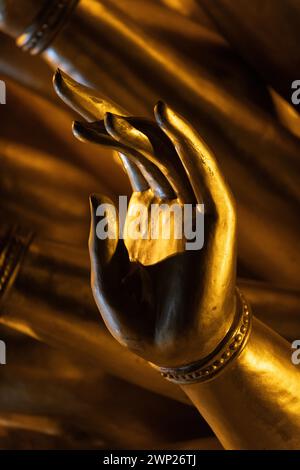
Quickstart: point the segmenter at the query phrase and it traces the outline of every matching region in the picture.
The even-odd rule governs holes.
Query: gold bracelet
[[[16,43],[19,47],[33,55],[39,54],[47,48],[64,25],[77,4],[79,0],[52,0],[51,2],[47,2],[46,5],[39,14],[32,25],[23,33],[17,38]]]
[[[218,374],[241,353],[248,340],[251,328],[251,308],[240,291],[236,288],[240,308],[237,308],[237,313],[232,326],[222,342],[212,354],[203,360],[190,364],[175,368],[161,367],[150,364],[160,371],[161,375],[166,379],[177,384],[189,384],[201,382],[206,382],[211,380]]]

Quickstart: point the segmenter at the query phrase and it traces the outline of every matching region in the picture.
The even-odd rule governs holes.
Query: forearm
[[[280,336],[260,322],[254,318],[251,334],[247,344],[238,358],[210,382],[182,386],[183,389],[210,425],[221,442],[226,449],[300,449],[300,369],[292,364],[291,359],[290,345]]]

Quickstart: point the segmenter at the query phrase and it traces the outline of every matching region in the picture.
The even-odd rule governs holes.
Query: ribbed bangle
[[[177,384],[190,384],[200,382],[206,382],[211,380],[220,373],[240,354],[247,342],[251,328],[251,308],[240,291],[236,288],[238,303],[235,319],[232,326],[224,339],[217,349],[207,358],[197,362],[175,368],[161,367],[151,364],[155,368],[160,371],[161,375],[166,379]]]
[[[29,26],[29,28],[16,39],[16,44],[24,50],[27,51],[33,55],[39,54],[48,47],[66,22],[70,14],[74,10],[79,0],[54,0],[52,1],[46,2],[46,5],[37,17],[33,24]]]

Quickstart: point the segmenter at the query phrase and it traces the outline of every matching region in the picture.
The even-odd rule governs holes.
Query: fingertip
[[[73,121],[72,126],[72,132],[75,137],[79,140],[85,143],[86,139],[84,136],[85,133],[84,124],[78,121]]]
[[[113,202],[110,197],[104,194],[98,193],[91,193],[89,197],[90,205],[91,208],[95,211],[100,205],[105,204],[109,207],[110,206],[114,207],[115,209],[115,206]]]
[[[93,230],[96,222],[95,223],[97,212],[97,210],[101,203],[101,202],[98,196],[94,193],[89,196],[90,211],[91,219],[91,230]]]
[[[166,103],[161,100],[159,100],[156,104],[154,108],[154,115],[157,122],[160,127],[163,127],[167,119],[166,120],[167,111],[166,113],[167,107]]]
[[[53,76],[53,85],[56,92],[58,92],[60,90],[63,79],[62,78],[62,73],[61,69],[57,68]]]
[[[129,125],[127,121],[124,117],[111,112],[107,112],[105,115],[104,119],[104,123],[106,131],[115,139],[118,140],[121,138],[122,130],[125,129]]]
[[[155,108],[155,117],[157,122],[160,127],[167,135],[174,142],[179,139],[183,138],[188,130],[188,126],[183,117],[182,117],[168,105],[162,101],[159,101]]]
[[[54,72],[53,81],[53,86],[55,91],[59,97],[63,100],[65,100],[69,98],[70,90],[72,89],[73,90],[75,85],[78,85],[76,81],[73,80],[71,76],[70,76],[59,68],[58,67],[55,73]]]
[[[88,241],[88,246],[91,258],[94,250],[95,236],[95,218],[97,207],[97,202],[95,194],[91,194],[89,197],[90,213],[91,221],[90,225],[90,229]]]
[[[91,221],[90,228],[89,241],[88,243],[90,252],[93,253],[95,250],[97,245],[96,226],[96,222],[97,210],[101,202],[98,195],[96,193],[92,193],[89,197],[90,211]]]
[[[92,210],[94,207],[95,197],[95,193],[94,195],[93,193],[89,195],[89,199],[90,207]]]
[[[61,88],[64,83],[64,74],[60,68],[59,69],[58,67],[53,76],[53,84],[54,88],[57,93],[60,92]]]
[[[94,214],[96,211],[98,207],[101,203],[99,196],[95,193],[91,193],[93,194],[90,194],[89,199],[91,212]]]
[[[107,132],[114,137],[114,114],[111,112],[106,112],[104,116],[104,125]]]
[[[178,116],[174,110],[164,102],[159,100],[154,109],[155,117],[158,124],[163,130],[168,131],[175,131],[178,126]]]

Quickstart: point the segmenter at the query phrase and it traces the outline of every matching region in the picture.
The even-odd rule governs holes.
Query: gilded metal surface
[[[149,189],[133,192],[132,200],[141,202],[149,207],[154,195],[161,202],[170,200],[170,189],[176,190],[176,198],[181,203],[205,202],[206,220],[206,244],[203,250],[187,252],[178,247],[174,254],[177,244],[175,238],[163,244],[162,240],[133,240],[129,237],[124,240],[127,250],[124,251],[123,241],[118,242],[117,238],[102,242],[96,238],[92,228],[89,248],[99,253],[100,259],[93,256],[94,282],[100,278],[105,292],[110,292],[110,297],[95,295],[100,310],[106,312],[105,321],[113,335],[144,358],[162,366],[176,366],[197,360],[210,354],[225,336],[232,322],[235,310],[235,216],[231,194],[222,176],[217,169],[216,161],[201,139],[182,119],[163,103],[159,103],[156,108],[156,124],[145,120],[121,118],[110,113],[105,116],[103,130],[100,123],[92,128],[90,124],[81,124],[81,138],[116,147],[129,161],[133,151],[135,156],[131,173],[142,174],[147,181]],[[95,211],[101,201],[108,202],[107,196],[99,197],[91,197],[91,212],[93,216],[93,228],[96,224]],[[127,305],[131,313],[131,324],[122,323],[122,305]],[[224,263],[219,264],[226,251],[232,255]],[[185,338],[180,345],[177,341],[185,328]],[[155,152],[157,140],[160,148],[159,159]],[[89,108],[91,101],[88,94],[86,102]],[[146,317],[140,319],[141,307]],[[78,87],[73,93],[76,101]],[[94,284],[95,294],[100,288]],[[197,154],[202,154],[203,165]],[[189,312],[189,317],[184,316],[184,311]],[[207,296],[200,296],[204,289]],[[109,267],[112,259],[114,268]],[[208,341],[201,341],[204,336]],[[126,282],[121,281],[125,275]],[[75,131],[78,137],[78,126]]]
[[[29,52],[34,55],[40,53],[49,46],[61,28],[63,27],[72,11],[78,2],[78,0],[54,0],[56,1],[47,2],[44,7],[31,26],[17,38],[17,45],[24,50]]]
[[[219,374],[223,372],[238,356],[246,345],[251,331],[252,319],[250,305],[246,302],[244,297],[238,289],[237,296],[237,303],[236,318],[226,336],[222,342],[208,358],[204,358],[202,361],[193,363],[182,367],[170,368],[158,367],[154,365],[160,372],[163,377],[174,383],[181,384],[203,383],[214,379]]]
[[[50,362],[48,346],[25,348],[10,338],[16,352],[14,363],[6,367],[0,389],[0,430],[36,433],[36,447],[42,446],[47,434],[50,447],[115,447],[186,448],[193,443],[201,448],[219,448],[215,440],[199,440],[198,425],[209,435],[204,422],[192,407],[178,403],[190,399],[210,425],[225,449],[295,449],[300,447],[299,369],[291,364],[289,340],[299,337],[299,217],[299,125],[295,106],[292,117],[288,104],[290,83],[298,69],[299,8],[295,1],[266,0],[264,10],[256,2],[221,0],[81,0],[76,7],[74,1],[0,0],[0,30],[33,52],[41,52],[40,58],[32,57],[30,61],[1,36],[0,70],[9,86],[8,112],[1,121],[0,213],[3,224],[0,237],[2,277],[6,295],[1,305],[1,332],[16,331],[58,348]],[[94,293],[105,322],[121,345],[112,338],[99,318],[90,292],[87,250],[82,249],[87,237],[87,194],[101,191],[111,196],[129,191],[119,167],[112,158],[111,149],[118,151],[133,191],[132,202],[185,201],[206,202],[206,244],[200,255],[186,254],[178,241],[133,242],[100,244],[92,236],[90,246],[94,276]],[[242,353],[209,383],[182,385],[182,390],[162,379],[144,359],[175,369],[210,355],[229,332],[236,310],[233,292],[236,284],[240,285],[256,316],[250,337]],[[98,92],[83,87],[62,72],[56,74],[55,89],[68,105],[90,122],[74,122],[73,132],[85,145],[72,143],[69,130],[70,112],[59,108],[50,86],[49,69],[58,67]],[[15,252],[6,235],[6,223],[17,222],[39,233],[31,244]],[[32,348],[30,368],[19,363],[23,352]],[[155,123],[150,108],[160,98],[172,106],[157,105]],[[235,254],[238,250],[238,273],[252,281],[235,277]],[[92,216],[94,225],[98,196],[92,197]],[[131,427],[132,414],[125,406],[134,402],[134,420]],[[223,175],[227,179],[237,202],[236,208]],[[116,415],[126,437],[116,430]],[[47,362],[47,370],[37,361],[40,356]],[[281,338],[256,318],[280,333]],[[99,144],[106,146],[108,151],[99,151]],[[123,347],[124,343],[142,358]],[[106,379],[110,373],[120,379]],[[174,421],[168,424],[168,410]],[[113,426],[110,410],[115,410]],[[114,398],[116,388],[123,391]],[[4,448],[10,442],[2,438]]]
[[[297,216],[299,197],[299,141],[287,132],[270,111],[271,107],[258,75],[236,56],[220,36],[205,23],[197,23],[161,6],[156,15],[166,19],[157,27],[146,22],[146,18],[151,16],[151,2],[145,3],[139,22],[134,19],[133,9],[121,7],[122,2],[81,0],[67,26],[44,53],[45,59],[54,66],[58,65],[75,78],[97,89],[103,97],[107,97],[131,115],[141,115],[150,116],[150,110],[157,100],[162,99],[187,118],[195,128],[200,129],[206,141],[215,154],[236,198],[239,221],[238,229],[239,257],[243,266],[257,278],[299,288],[298,268],[300,261],[293,247],[297,244],[299,227]],[[178,32],[170,32],[172,25],[176,24]],[[76,29],[76,41],[72,40]]]
[[[102,96],[106,96],[132,115],[149,115],[149,110],[158,99],[163,99],[180,112],[196,127],[200,128],[207,142],[214,152],[236,198],[239,221],[238,232],[239,256],[246,275],[252,274],[256,278],[297,288],[299,284],[298,278],[299,254],[292,248],[297,244],[299,227],[297,215],[299,197],[298,170],[299,141],[286,131],[273,113],[270,97],[258,74],[235,54],[195,2],[180,8],[181,1],[177,3],[177,12],[150,0],[141,3],[133,0],[81,0],[65,26],[42,55],[55,69],[58,65],[79,80],[100,90]],[[17,13],[17,2],[8,2],[3,28],[14,19],[20,31],[20,17]],[[16,38],[15,29],[11,27],[9,33]],[[24,18],[23,30],[28,26],[28,19]]]
[[[156,124],[134,118],[120,117],[108,112],[103,120],[90,124],[79,123],[74,127],[75,135],[81,139],[115,147],[119,152],[128,157],[134,152],[135,158],[127,160],[135,165],[130,174],[147,169],[143,174],[148,185],[146,189],[134,187],[133,199],[147,192],[160,193],[161,201],[176,197],[182,201],[205,201],[205,216],[208,226],[201,259],[193,258],[193,265],[187,264],[183,253],[174,254],[165,249],[165,259],[148,266],[143,257],[143,241],[136,246],[134,242],[118,240],[116,227],[114,240],[99,240],[96,235],[97,208],[100,203],[109,200],[104,196],[91,196],[91,217],[90,250],[94,298],[109,330],[118,341],[137,354],[157,365],[179,369],[204,357],[216,347],[229,329],[236,306],[234,300],[235,272],[235,232],[236,222],[234,202],[213,155],[193,128],[175,112],[163,103],[159,103],[155,110]],[[289,345],[278,335],[255,319],[253,330],[244,349],[222,372],[207,383],[180,385],[208,422],[225,448],[232,449],[264,448],[281,449],[295,449],[299,447],[300,415],[300,402],[298,392],[300,377],[299,371],[291,364]],[[83,89],[71,83],[75,103],[80,99],[80,107],[89,111],[95,100],[88,91],[85,101]],[[155,141],[162,129],[175,152],[171,161],[166,147],[161,143],[159,161],[155,155]],[[191,305],[182,295],[185,285],[194,286]],[[130,255],[132,243],[135,257]],[[164,272],[164,263],[168,264],[168,271]],[[160,250],[154,243],[151,250]],[[195,270],[195,264],[202,267],[199,271]],[[94,114],[99,111],[94,103]],[[160,179],[159,171],[167,180]],[[174,193],[168,191],[167,182]],[[185,173],[180,173],[181,163]],[[212,322],[218,329],[211,329]],[[148,166],[148,161],[156,167]]]
[[[254,319],[252,331],[248,344],[236,362],[214,381],[204,384],[183,386],[184,390],[210,424],[226,449],[299,449],[300,443],[300,404],[299,400],[300,370],[291,363],[290,354],[290,345],[277,334],[258,321]]]

